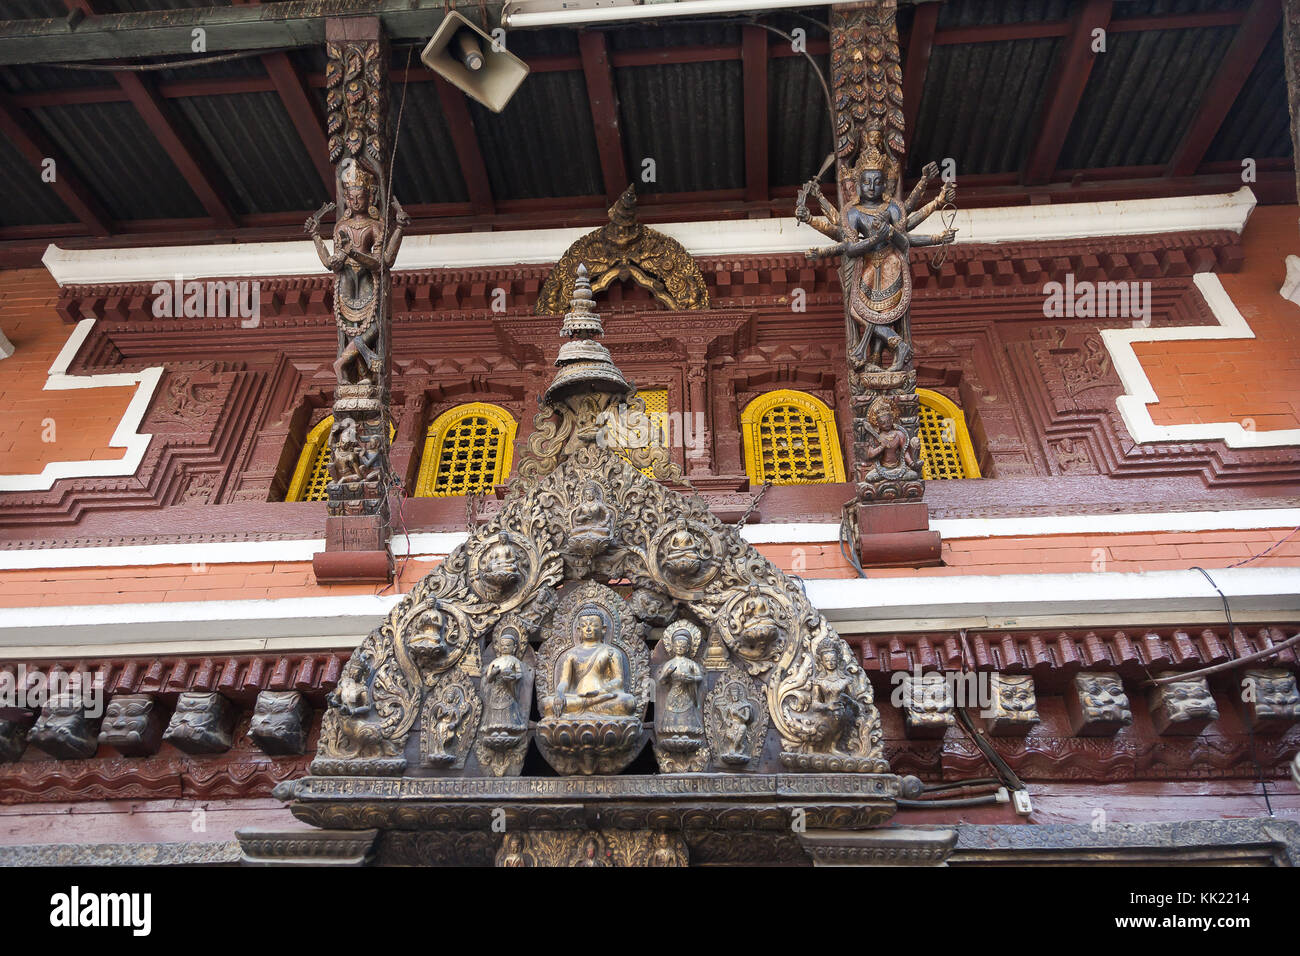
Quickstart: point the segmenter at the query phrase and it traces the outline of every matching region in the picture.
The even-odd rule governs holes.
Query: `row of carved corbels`
[[[953,246],[938,269],[932,268],[927,250],[913,250],[911,260],[914,287],[919,298],[952,290],[1020,286],[1037,287],[1072,274],[1079,281],[1127,281],[1188,276],[1203,271],[1237,272],[1245,259],[1238,235],[1208,232],[1096,242]],[[547,271],[546,266],[468,270],[415,270],[392,273],[394,315],[436,312],[515,312],[530,316]],[[710,299],[719,306],[738,299],[788,296],[797,288],[809,296],[838,291],[838,260],[825,260],[812,265],[798,253],[744,258],[697,258],[709,287]],[[56,310],[68,323],[90,318],[120,321],[163,321],[153,315],[154,283],[143,282],[115,285],[65,285],[60,291]],[[326,276],[259,277],[260,314],[263,319],[332,315],[332,281]],[[659,310],[647,297],[643,303],[632,290],[626,304],[610,303],[613,313],[627,307]]]
[[[0,763],[19,760],[29,744],[60,761],[93,758],[103,745],[114,749],[124,757],[138,758],[155,756],[164,742],[190,755],[212,755],[226,753],[233,745],[237,706],[220,693],[185,692],[178,696],[172,713],[164,720],[164,700],[155,694],[118,694],[109,700],[101,716],[80,692],[51,698],[32,721],[30,713],[7,711],[8,716],[0,719]],[[312,704],[301,691],[261,691],[256,698],[247,734],[256,746],[269,756],[302,755],[305,751],[312,718]]]
[[[1223,663],[1258,653],[1283,642],[1291,635],[1283,627],[1267,625],[1250,628],[1205,627],[1200,629],[1171,627],[1106,631],[1060,631],[1053,633],[1030,631],[967,632],[964,639],[959,634],[865,635],[853,640],[860,643],[863,663],[869,671],[958,670],[963,669],[1068,674],[1080,670],[1114,670],[1135,681],[1157,668],[1192,668]],[[1277,652],[1276,663],[1292,667],[1300,666],[1300,657],[1293,646]]]
[[[1023,736],[1040,722],[1034,679],[1031,675],[976,672],[955,675],[932,671],[916,676],[902,674],[902,706],[905,734],[912,739],[940,738],[956,723],[955,707],[965,706],[991,736]],[[1064,700],[1072,733],[1078,737],[1109,737],[1133,723],[1133,707],[1120,675],[1112,671],[1076,672],[1064,688]],[[1244,724],[1254,734],[1279,734],[1300,721],[1300,694],[1294,673],[1280,668],[1252,668],[1241,671],[1240,713]],[[1221,717],[1206,677],[1190,677],[1150,686],[1145,695],[1152,725],[1158,734],[1169,736],[1196,736]],[[1178,677],[1178,672],[1161,672],[1154,677]]]

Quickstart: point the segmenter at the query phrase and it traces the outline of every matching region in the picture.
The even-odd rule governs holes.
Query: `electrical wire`
[[[147,72],[201,66],[285,52],[296,48],[287,47],[273,49],[242,51],[190,59],[166,61],[158,63],[130,64],[64,63],[48,63],[43,65],[55,68],[89,72]]]

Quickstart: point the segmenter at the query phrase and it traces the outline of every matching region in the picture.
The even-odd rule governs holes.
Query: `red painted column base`
[[[879,502],[859,506],[860,557],[863,567],[928,567],[941,565],[941,538],[938,532],[929,530],[928,506],[921,502]]]
[[[393,581],[394,563],[388,541],[389,529],[388,522],[381,516],[329,516],[326,523],[326,550],[313,556],[313,568],[318,584],[385,584]]]

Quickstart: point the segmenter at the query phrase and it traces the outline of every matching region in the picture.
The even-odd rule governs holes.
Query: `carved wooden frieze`
[[[1133,715],[1122,682],[1116,674],[1104,672],[1083,672],[1076,674],[1066,690],[1065,697],[1073,734],[1084,737],[1114,735],[1119,729],[1132,725]]]
[[[130,694],[114,696],[107,705],[98,739],[100,743],[111,746],[124,756],[131,757],[149,756],[156,753],[161,743],[164,724],[158,703],[152,695],[142,694]]]
[[[32,721],[30,717],[20,718],[12,717],[0,717],[0,763],[5,763],[17,761],[21,758],[26,748],[28,740],[28,734]]]
[[[179,695],[171,719],[162,739],[188,754],[210,754],[223,753],[231,748],[233,737],[234,711],[229,701],[219,693],[196,693],[191,692]]]
[[[571,830],[540,830],[521,834],[506,833],[494,860],[497,867],[564,867],[587,868],[624,867],[684,867],[688,865],[689,850],[681,834],[654,831],[600,830],[593,831]]]
[[[908,737],[916,739],[943,738],[948,728],[955,725],[953,688],[945,674],[933,671],[921,675],[919,679],[911,675],[904,675],[903,706],[905,730]]]
[[[1148,700],[1153,725],[1159,734],[1194,736],[1199,734],[1210,724],[1220,718],[1218,710],[1205,678],[1194,678],[1157,685],[1150,690]],[[1177,676],[1166,671],[1155,676],[1162,677]]]

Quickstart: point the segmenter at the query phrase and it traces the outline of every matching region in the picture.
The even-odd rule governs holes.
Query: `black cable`
[[[946,782],[937,784],[929,784],[922,787],[923,792],[933,792],[994,784],[1002,785],[1003,781],[995,777],[986,777],[967,780]]]
[[[1252,759],[1265,801],[1267,811],[1270,817],[1274,816],[1265,778],[1262,767],[1258,759],[1253,729],[1247,720],[1246,725]],[[1232,618],[1228,600],[1224,594],[1207,571],[1203,567],[1195,566],[1191,570],[1199,571],[1207,580],[1220,596],[1228,626],[1228,640],[1231,645],[1235,628]]]
[[[994,804],[999,802],[998,794],[994,793],[976,797],[951,799],[925,800],[910,800],[896,797],[895,802],[898,807],[906,809],[967,807]]]

